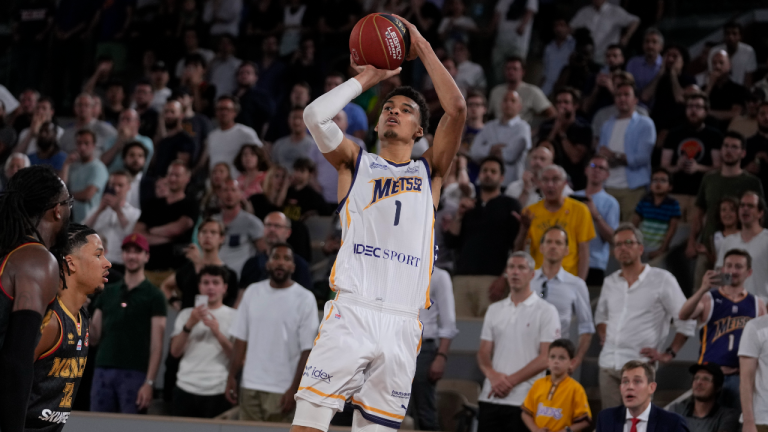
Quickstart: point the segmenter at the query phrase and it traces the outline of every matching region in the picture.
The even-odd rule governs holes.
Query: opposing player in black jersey
[[[107,276],[111,264],[105,257],[102,243],[95,230],[83,225],[71,224],[68,230],[69,239],[65,246],[57,249],[64,258],[66,289],[61,289],[45,316],[41,339],[35,350],[34,379],[26,414],[25,431],[42,431],[49,432],[60,431],[68,419],[86,364],[89,342],[89,318],[84,306],[88,297],[107,282]]]
[[[0,432],[20,432],[24,426],[24,415],[33,377],[33,353],[40,336],[41,323],[47,307],[55,297],[62,277],[62,263],[48,249],[65,241],[73,200],[65,185],[52,169],[41,166],[33,166],[19,171],[12,177],[0,197],[0,384]]]

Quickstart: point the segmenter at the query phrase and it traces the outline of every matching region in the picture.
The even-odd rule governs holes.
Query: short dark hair
[[[231,101],[233,103],[234,107],[236,113],[239,113],[240,109],[240,105],[239,100],[236,96],[225,94],[220,96],[216,99],[216,104],[217,104],[222,101],[227,100]]]
[[[312,90],[310,84],[306,81],[297,81],[299,82],[295,82],[291,87],[292,90],[294,88],[292,87],[299,86],[305,88],[310,94],[310,98]]]
[[[621,370],[621,374],[623,377],[623,373],[627,371],[636,369],[641,368],[644,370],[648,383],[652,383],[655,382],[655,371],[653,367],[648,362],[639,360],[632,360],[623,365]]]
[[[518,62],[520,63],[522,68],[525,69],[526,67],[526,63],[524,58],[520,56],[514,55],[506,58],[504,64],[506,67],[506,64],[513,62]]]
[[[723,25],[723,29],[725,30],[732,29],[738,29],[741,35],[742,34],[743,36],[743,26],[739,23],[735,21],[732,20],[727,22]]]
[[[197,53],[192,53],[185,56],[184,61],[184,66],[194,65],[198,65],[206,69],[207,63],[203,56]]]
[[[484,104],[487,106],[487,99],[484,93],[473,89],[467,92],[466,100],[468,101],[471,98],[480,98],[482,99]]]
[[[152,92],[154,93],[154,89],[151,82],[148,78],[140,78],[136,83],[134,87],[134,89],[139,86],[149,86]]]
[[[493,162],[498,164],[500,168],[500,172],[503,176],[505,172],[505,168],[504,163],[499,157],[493,155],[489,155],[484,158],[480,161],[479,167],[482,168],[483,165],[489,162]]]
[[[248,149],[254,152],[258,159],[257,168],[261,171],[267,171],[270,167],[270,162],[263,149],[255,144],[249,143],[242,145],[236,156],[233,163],[235,167],[239,172],[244,173],[246,170],[244,166],[242,161],[244,150]]]
[[[610,160],[605,155],[598,153],[596,153],[592,155],[589,160],[591,161],[595,159],[598,159],[603,160],[610,164]]]
[[[577,89],[573,87],[569,86],[565,86],[559,88],[555,90],[553,97],[555,99],[561,94],[566,93],[572,95],[573,103],[576,104],[580,101],[581,97],[581,92]]]
[[[426,132],[429,126],[429,117],[430,115],[428,106],[425,99],[422,94],[412,87],[408,86],[401,86],[396,88],[388,94],[384,100],[385,103],[393,97],[396,96],[404,96],[410,98],[417,104],[419,111],[421,128]]]
[[[295,160],[293,167],[294,171],[299,170],[305,170],[310,172],[310,173],[314,172],[315,168],[315,163],[311,160],[307,158],[302,157]]]
[[[124,160],[131,148],[138,147],[143,151],[145,159],[148,157],[148,149],[139,141],[136,140],[126,143],[122,151],[122,156]]]
[[[255,62],[247,60],[244,60],[237,69],[238,73],[243,67],[249,66],[253,68],[255,75],[259,76],[259,68],[257,64]]]
[[[750,253],[743,249],[730,249],[724,254],[723,262],[730,256],[741,256],[746,258],[747,264],[747,269],[752,269],[752,259]]]
[[[285,242],[280,242],[273,244],[269,249],[269,257],[272,257],[271,256],[277,248],[281,248],[281,247],[289,249],[293,255],[293,249],[291,245],[289,243]]]
[[[55,104],[52,98],[48,96],[42,96],[37,100],[37,104],[44,103],[48,103],[51,107],[55,109]]]
[[[107,89],[113,87],[121,87],[121,89],[125,90],[123,82],[120,79],[114,78],[107,82],[106,87]]]
[[[197,281],[199,285],[204,275],[217,276],[221,277],[224,285],[227,285],[230,276],[229,271],[225,267],[216,265],[205,265],[200,271],[197,276]]]
[[[757,197],[758,198],[758,202],[757,207],[758,211],[765,211],[766,205],[765,201],[762,195],[759,193],[755,191],[751,190],[747,190],[742,194],[741,198],[742,200],[744,196],[749,195],[753,195]]]
[[[325,78],[334,77],[338,77],[342,79],[342,81],[347,80],[346,75],[339,71],[332,71],[328,73]]]
[[[669,185],[673,185],[673,181],[672,176],[668,170],[662,167],[658,167],[654,169],[653,168],[651,176],[652,178],[654,174],[658,173],[662,173],[666,175],[668,180]]]
[[[710,105],[708,96],[705,92],[699,91],[693,93],[687,94],[684,96],[684,100],[686,104],[690,101],[693,100],[701,99],[704,103],[705,107],[705,109],[709,110]]]
[[[575,355],[575,347],[573,343],[568,339],[562,338],[554,341],[550,344],[548,351],[551,352],[553,348],[562,348],[567,352],[570,359],[573,359]]]
[[[123,169],[119,169],[109,173],[109,177],[116,176],[123,176],[127,178],[129,182],[133,179],[133,177],[127,170]]]
[[[738,140],[739,140],[741,148],[744,149],[745,147],[745,139],[743,135],[738,132],[732,130],[728,130],[724,135],[723,140],[725,140],[725,138],[732,138]]]
[[[567,231],[563,227],[558,224],[549,227],[545,230],[541,236],[540,241],[540,245],[543,244],[547,234],[551,231],[555,231],[555,230],[563,232],[565,236],[565,243],[567,247],[569,243],[569,237]]]
[[[88,243],[87,237],[94,234],[98,234],[96,230],[85,225],[75,223],[71,223],[67,229],[67,241],[60,245],[56,244],[54,255],[59,254],[62,258],[72,254]],[[69,273],[68,266],[65,266],[66,271]]]
[[[619,44],[611,44],[606,47],[606,51],[617,49],[621,51],[622,56],[624,56],[624,48]]]
[[[83,135],[90,135],[95,146],[97,139],[96,134],[91,130],[86,128],[82,128],[78,130],[77,131],[75,135],[77,137],[79,137]]]

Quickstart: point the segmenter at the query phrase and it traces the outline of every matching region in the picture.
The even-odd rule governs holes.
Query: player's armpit
[[[60,274],[59,265],[54,256],[44,247],[33,246],[21,249],[14,253],[7,265],[6,270],[13,277],[13,311],[28,310],[34,311],[43,316],[48,305],[55,297],[60,285]]]
[[[451,114],[447,113],[443,115],[437,127],[434,137],[432,147],[427,150],[423,156],[429,163],[432,177],[441,177],[447,173],[453,160],[456,155],[461,144],[461,140],[466,118],[466,108],[457,110]]]
[[[48,310],[43,318],[42,329],[42,335],[35,349],[34,358],[36,360],[56,346],[60,337],[60,324],[55,314],[52,310]]]
[[[345,136],[344,135],[338,147],[329,153],[323,153],[323,155],[330,164],[338,171],[342,171],[347,170],[353,173],[355,166],[355,164],[358,154],[361,150],[359,146]]]

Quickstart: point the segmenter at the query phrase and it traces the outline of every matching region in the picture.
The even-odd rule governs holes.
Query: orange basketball
[[[410,37],[404,24],[395,16],[382,13],[374,13],[361,18],[352,30],[349,43],[350,52],[355,62],[359,65],[371,65],[379,69],[394,70],[401,66],[408,54],[410,46]]]

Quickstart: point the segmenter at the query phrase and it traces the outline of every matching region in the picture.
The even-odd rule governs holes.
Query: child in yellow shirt
[[[548,368],[551,374],[536,381],[528,393],[522,407],[522,419],[531,432],[576,432],[590,426],[591,414],[585,391],[581,385],[569,375],[575,351],[574,344],[568,339],[558,339],[551,343],[548,352]]]

